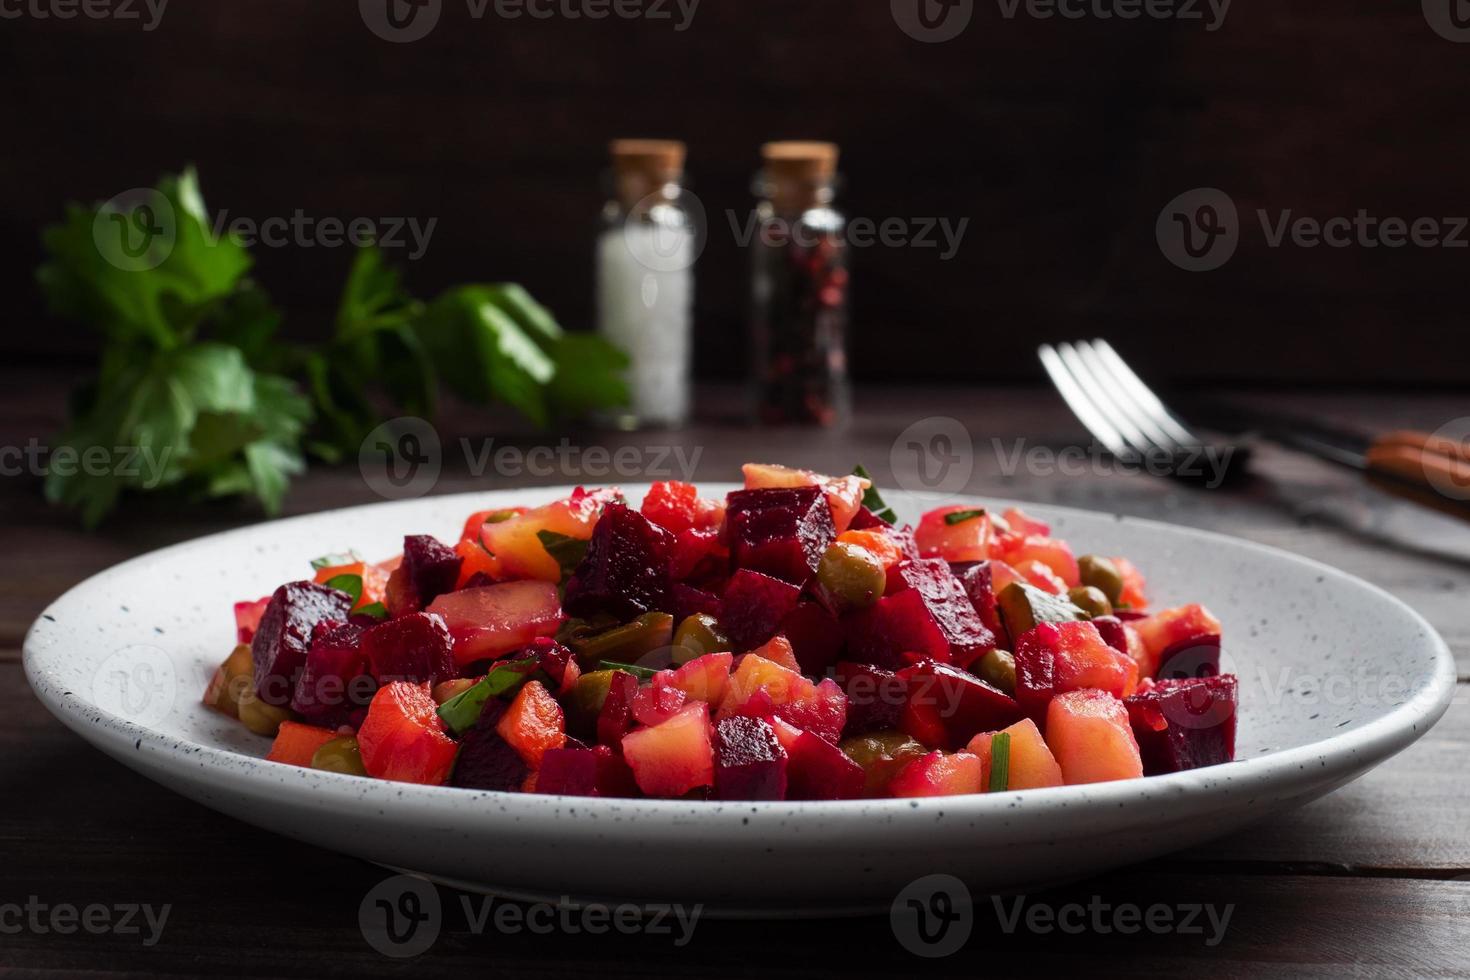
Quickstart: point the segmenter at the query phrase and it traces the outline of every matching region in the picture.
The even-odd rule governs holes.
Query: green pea
[[[832,544],[821,557],[816,575],[821,586],[842,605],[849,608],[863,608],[873,605],[883,594],[887,585],[886,570],[880,560],[866,549],[853,543],[840,541]]]
[[[310,768],[326,771],[352,775],[366,776],[357,739],[353,737],[338,737],[322,744],[313,755]]]
[[[1105,593],[1099,588],[1095,586],[1079,586],[1069,590],[1068,597],[1072,603],[1094,618],[1101,616],[1111,615],[1113,611],[1112,605]]]
[[[1016,668],[1014,656],[1010,652],[997,649],[989,652],[981,659],[976,668],[977,675],[983,680],[1005,693],[1014,695],[1016,687]]]
[[[1080,580],[1083,585],[1094,587],[1101,591],[1110,604],[1118,604],[1123,591],[1124,584],[1122,575],[1114,562],[1107,557],[1096,555],[1083,555],[1078,561]]]

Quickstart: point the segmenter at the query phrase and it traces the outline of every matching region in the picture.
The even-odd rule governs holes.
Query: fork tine
[[[1150,419],[1153,425],[1164,433],[1178,445],[1192,447],[1203,445],[1202,440],[1185,427],[1179,419],[1127,364],[1106,340],[1096,339],[1091,344],[1097,360],[1138,409]]]
[[[1077,383],[1103,415],[1120,433],[1129,446],[1136,452],[1145,456],[1155,453],[1157,448],[1152,438],[1135,423],[1131,413],[1124,409],[1108,384],[1094,372],[1081,356],[1074,344],[1065,342],[1057,345],[1059,356]]]
[[[1132,456],[1132,452],[1122,434],[1108,421],[1107,414],[1098,407],[1078,383],[1054,347],[1048,343],[1038,346],[1038,356],[1057,390],[1077,418],[1097,440],[1115,456],[1124,457]]]
[[[1181,447],[1180,441],[1157,424],[1150,409],[1137,403],[1129,386],[1115,376],[1110,367],[1087,341],[1077,341],[1073,345],[1076,356],[1095,380],[1097,385],[1109,395],[1113,412],[1133,426],[1147,441],[1149,450],[1176,453]]]

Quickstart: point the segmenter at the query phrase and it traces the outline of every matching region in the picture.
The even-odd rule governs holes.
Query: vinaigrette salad
[[[618,489],[582,489],[544,506],[487,509],[470,515],[453,546],[426,534],[405,537],[402,555],[372,564],[352,554],[318,558],[310,576],[235,607],[238,644],[212,677],[203,701],[272,741],[269,760],[384,780],[485,790],[590,796],[733,800],[836,800],[1024,790],[1164,774],[1226,762],[1234,758],[1237,679],[1219,672],[1221,624],[1202,604],[1150,611],[1145,577],[1126,557],[1076,553],[1044,523],[1013,507],[1000,514],[975,503],[939,507],[902,526],[862,470],[841,478],[771,464],[746,464],[743,489],[712,500],[686,482],[655,482],[636,510]]]

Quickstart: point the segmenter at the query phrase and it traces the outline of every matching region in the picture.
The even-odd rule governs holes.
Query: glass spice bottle
[[[602,228],[597,245],[597,305],[599,333],[629,355],[630,407],[608,420],[621,427],[672,426],[684,422],[689,414],[693,266],[699,250],[699,229],[681,187],[686,148],[683,142],[663,140],[614,140],[610,146],[612,162],[612,194],[603,211]]]
[[[754,383],[760,423],[836,425],[846,419],[850,402],[846,352],[848,275],[844,218],[833,206],[838,146],[820,142],[775,142],[762,147],[763,167],[756,180],[756,234],[752,242]]]

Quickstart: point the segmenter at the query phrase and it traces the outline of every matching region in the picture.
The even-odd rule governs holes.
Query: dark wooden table
[[[1140,475],[1062,476],[1010,468],[989,441],[1023,434],[1032,446],[1058,447],[1079,441],[1082,432],[1048,392],[865,391],[865,407],[847,433],[752,432],[730,424],[703,423],[677,435],[575,437],[574,443],[698,448],[697,477],[727,480],[748,455],[842,471],[861,458],[883,482],[890,478],[889,451],[899,431],[919,419],[944,415],[962,420],[978,443],[970,487],[977,493],[1106,509],[1214,528],[1318,558],[1379,584],[1421,610],[1449,641],[1460,663],[1460,694],[1446,718],[1418,744],[1357,782],[1284,818],[1222,842],[1082,882],[1030,899],[1060,909],[1067,905],[1211,907],[1231,916],[1218,943],[1204,932],[1006,932],[992,902],[979,901],[970,942],[950,957],[921,962],[897,942],[887,921],[700,922],[689,944],[677,947],[668,935],[474,934],[456,893],[443,889],[444,929],[431,950],[411,962],[386,958],[367,945],[358,925],[358,905],[386,871],[265,833],[175,796],[104,757],[62,727],[34,700],[23,680],[20,649],[24,631],[46,602],[95,571],[147,549],[260,519],[246,508],[144,504],[92,535],[41,505],[33,478],[0,480],[6,527],[0,628],[0,968],[21,974],[86,975],[334,976],[399,975],[416,969],[440,975],[643,976],[808,975],[829,969],[898,975],[924,970],[947,976],[1099,968],[1109,973],[1254,975],[1271,968],[1294,975],[1470,976],[1470,708],[1465,704],[1470,665],[1467,559],[1413,550],[1416,535],[1451,550],[1452,531],[1315,461],[1268,448],[1257,457],[1254,479],[1231,490],[1203,491]],[[1344,423],[1435,427],[1470,410],[1470,403],[1446,395],[1336,394],[1249,396],[1256,405],[1304,411]],[[171,906],[159,942],[145,946],[142,934],[66,934],[19,924],[27,902],[40,906],[145,903]],[[55,375],[5,371],[0,445],[21,445],[52,432],[62,404]],[[355,469],[320,469],[299,483],[287,501],[297,514],[375,499]],[[473,478],[451,461],[436,493],[507,484],[502,477]],[[711,390],[707,404],[728,405],[731,393]]]

